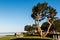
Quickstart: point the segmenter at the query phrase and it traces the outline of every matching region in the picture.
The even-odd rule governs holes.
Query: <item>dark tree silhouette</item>
[[[26,31],[30,32],[32,29],[31,25],[26,25],[24,29]]]
[[[44,3],[39,3],[35,6],[33,7],[31,17],[36,21],[37,27],[39,34],[41,37],[45,37],[49,32],[49,30],[54,21],[56,14],[56,9],[55,9],[50,6],[48,6],[46,2]],[[47,18],[47,21],[49,25],[47,30],[45,34],[43,33],[41,27],[40,29],[41,25],[40,27],[40,21],[42,21],[44,19]]]
[[[30,33],[30,35],[36,32],[34,31],[38,29],[37,28],[35,24],[31,25],[33,26],[29,25],[26,25],[24,29],[24,30],[28,32],[29,35]]]
[[[55,31],[60,32],[60,19],[55,21],[54,22],[51,27],[50,29],[50,33],[52,30],[52,32]],[[47,29],[49,25],[47,22],[46,22],[42,24],[41,29],[45,31],[47,31]]]

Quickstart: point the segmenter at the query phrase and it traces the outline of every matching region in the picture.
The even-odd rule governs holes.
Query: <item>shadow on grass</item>
[[[53,40],[51,39],[46,39],[34,38],[16,38],[14,39],[10,39],[13,40]]]

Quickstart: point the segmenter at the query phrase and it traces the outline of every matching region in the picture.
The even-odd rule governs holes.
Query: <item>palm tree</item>
[[[39,3],[37,5],[33,7],[32,11],[33,13],[32,12],[31,16],[36,22],[39,34],[41,37],[45,37],[49,32],[49,30],[51,26],[54,21],[54,18],[56,14],[56,10],[49,6],[47,6],[47,3],[41,3],[43,4]],[[40,27],[40,21],[46,18],[47,16],[47,21],[49,24],[49,26],[45,34],[43,34],[41,27],[40,29],[41,25]]]

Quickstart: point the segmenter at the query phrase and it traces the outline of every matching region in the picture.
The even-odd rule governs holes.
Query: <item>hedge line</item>
[[[45,39],[41,38],[43,39],[39,38],[17,38],[15,39],[10,39],[13,40],[52,40],[54,39],[50,39],[46,38],[47,39],[43,38]]]

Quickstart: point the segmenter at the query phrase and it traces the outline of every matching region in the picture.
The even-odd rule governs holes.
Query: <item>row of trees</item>
[[[46,36],[49,32],[50,29],[56,18],[57,17],[55,17],[57,13],[56,10],[57,9],[55,9],[50,6],[48,6],[46,2],[44,3],[39,3],[32,8],[32,12],[31,16],[35,21],[37,29],[37,31],[38,31],[41,38]],[[40,22],[45,19],[46,19],[48,19],[45,21],[49,24],[47,30],[46,30],[44,34],[43,31],[41,28]],[[31,28],[32,29],[27,29],[29,30],[33,29]]]

